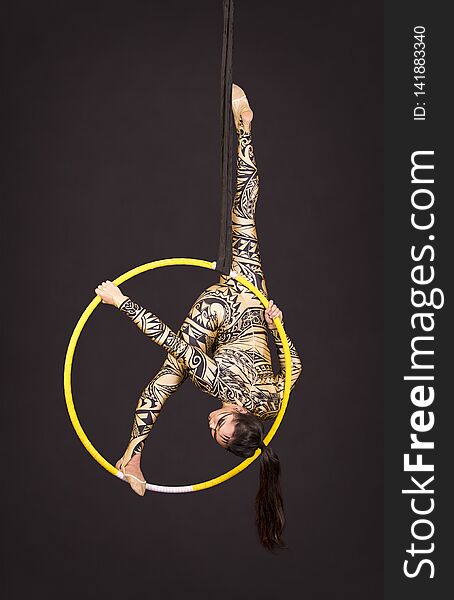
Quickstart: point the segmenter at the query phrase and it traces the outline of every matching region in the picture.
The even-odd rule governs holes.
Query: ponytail
[[[282,494],[281,490],[280,477],[281,468],[279,459],[271,447],[261,444],[262,450],[260,460],[260,483],[255,505],[256,509],[256,522],[261,543],[265,547],[269,550],[273,550],[276,547],[281,548],[285,547],[282,536],[285,520]]]
[[[280,480],[280,462],[278,457],[271,448],[263,443],[264,431],[263,422],[251,413],[237,413],[235,417],[235,429],[228,446],[227,450],[238,456],[246,458],[252,456],[258,448],[261,449],[260,464],[260,482],[255,504],[256,512],[256,522],[261,543],[267,550],[272,550],[276,547],[285,548],[282,536],[285,521]]]

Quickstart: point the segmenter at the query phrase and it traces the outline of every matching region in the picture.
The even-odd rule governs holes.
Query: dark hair
[[[279,458],[270,447],[263,444],[264,430],[262,421],[250,413],[236,413],[235,418],[235,428],[227,449],[236,455],[246,458],[252,456],[258,448],[262,449],[260,460],[260,483],[255,505],[256,509],[256,522],[261,543],[267,549],[272,550],[276,547],[285,548],[282,537],[285,520],[280,480],[280,465]]]

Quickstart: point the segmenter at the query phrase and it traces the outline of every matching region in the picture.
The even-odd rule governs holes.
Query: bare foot
[[[253,112],[246,97],[244,90],[235,84],[232,84],[232,109],[234,114],[234,118],[237,131],[239,130],[240,117],[246,132],[250,132],[250,124],[253,118]]]
[[[140,467],[140,453],[134,455],[125,467],[121,468],[123,457],[118,460],[115,466],[124,473],[125,479],[130,485],[134,492],[141,496],[145,495],[146,487],[146,481]]]

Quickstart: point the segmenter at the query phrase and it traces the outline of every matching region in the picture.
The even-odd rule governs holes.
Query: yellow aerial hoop
[[[81,333],[89,318],[101,301],[97,295],[85,309],[78,321],[70,339],[66,354],[64,369],[64,390],[67,407],[72,424],[79,438],[86,449],[95,460],[109,472],[119,478],[124,480],[124,475],[104,458],[91,443],[80,424],[74,405],[71,382],[72,367],[76,346]],[[260,454],[262,450],[258,449],[252,456],[242,461],[238,466],[223,474],[207,481],[191,485],[177,486],[164,486],[150,483],[146,483],[146,489],[150,491],[169,493],[181,493],[197,491],[209,488],[224,482],[238,474],[248,467]],[[283,398],[280,410],[270,430],[264,439],[264,443],[268,445],[274,436],[283,418],[289,399],[291,383],[291,363],[290,350],[282,323],[276,317],[274,321],[283,345],[285,361],[285,380]],[[216,262],[211,262],[198,259],[184,258],[172,258],[154,261],[137,267],[116,278],[112,283],[119,285],[132,278],[144,272],[167,266],[187,265],[216,270]],[[257,296],[266,309],[268,305],[268,300],[255,286],[242,276],[232,271],[230,275]]]

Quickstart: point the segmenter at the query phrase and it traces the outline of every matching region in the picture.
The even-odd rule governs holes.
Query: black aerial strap
[[[231,213],[233,197],[232,132],[233,119],[231,106],[232,88],[233,27],[234,0],[223,0],[223,10],[224,18],[221,69],[221,109],[220,113],[221,123],[221,216],[219,250],[218,260],[215,268],[225,274],[230,274],[232,257],[231,246]]]

